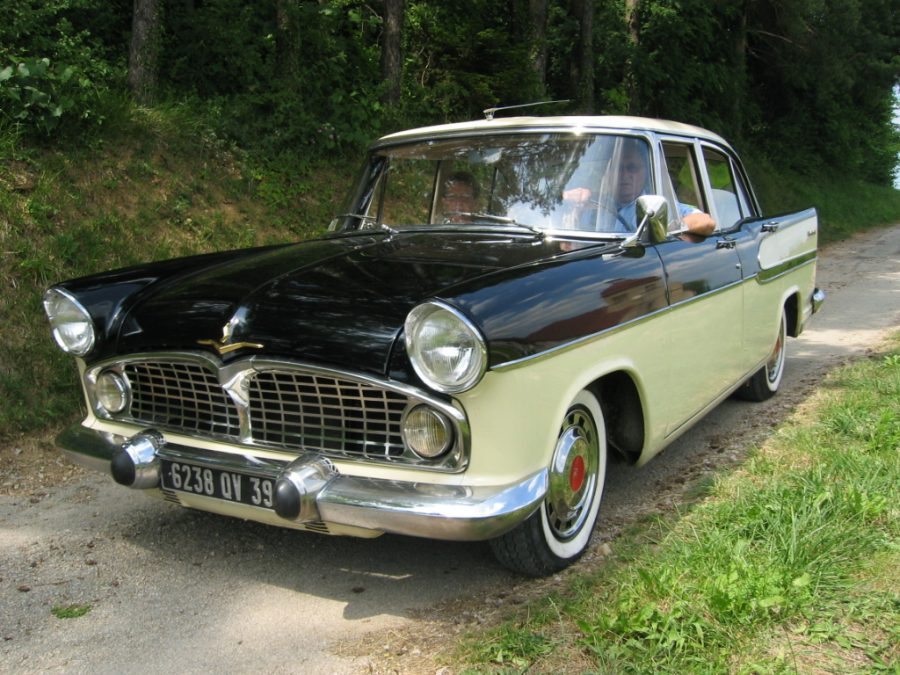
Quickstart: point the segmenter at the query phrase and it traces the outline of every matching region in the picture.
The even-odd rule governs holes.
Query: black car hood
[[[163,350],[214,349],[197,341],[220,341],[228,325],[226,343],[253,343],[227,354],[225,360],[253,355],[288,358],[384,374],[388,371],[392,349],[410,309],[423,300],[444,295],[454,287],[505,270],[554,258],[564,252],[559,243],[528,235],[476,232],[411,232],[329,238],[280,248],[259,250],[170,276],[141,289],[117,326],[117,353]]]

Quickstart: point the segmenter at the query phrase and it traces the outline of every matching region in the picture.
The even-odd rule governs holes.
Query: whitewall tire
[[[564,568],[579,558],[587,548],[597,519],[605,481],[607,464],[606,432],[602,411],[596,397],[587,390],[582,390],[571,403],[561,423],[549,470],[548,492],[538,510],[512,531],[490,542],[497,559],[508,568],[528,576],[544,576]]]
[[[737,393],[743,399],[760,402],[769,399],[778,391],[784,372],[786,357],[786,341],[787,335],[786,331],[787,321],[786,311],[782,309],[781,320],[773,349],[766,364],[747,380]]]

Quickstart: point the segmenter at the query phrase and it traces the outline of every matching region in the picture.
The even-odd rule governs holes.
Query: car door
[[[701,166],[711,199],[711,211],[722,229],[734,242],[742,263],[742,273],[745,281],[756,276],[761,262],[759,254],[766,246],[766,240],[769,236],[760,220],[760,210],[737,158],[724,148],[707,143],[701,143],[702,161]],[[770,351],[780,316],[777,309],[777,302],[761,302],[755,298],[760,294],[749,293],[745,285],[743,301],[744,311],[742,339],[744,374],[759,364],[759,359]]]
[[[663,191],[669,193],[675,213],[671,221],[669,238],[656,246],[665,269],[669,307],[665,339],[670,366],[668,434],[676,433],[683,424],[702,412],[742,375],[743,294],[741,262],[737,252],[736,234],[719,226],[712,236],[702,237],[690,234],[682,224],[679,214],[692,209],[708,212],[712,211],[706,191],[699,143],[672,138],[661,140],[661,155],[665,163],[660,178],[665,183]]]

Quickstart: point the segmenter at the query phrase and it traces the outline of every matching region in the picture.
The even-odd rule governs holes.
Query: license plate
[[[273,508],[274,480],[220,469],[200,466],[182,462],[163,460],[161,466],[162,486],[167,489],[270,509]]]

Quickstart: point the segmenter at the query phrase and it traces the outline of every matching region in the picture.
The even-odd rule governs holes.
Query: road
[[[366,673],[374,664],[359,648],[374,636],[416,633],[416,617],[437,606],[478,608],[481,603],[502,601],[512,592],[528,593],[529,584],[497,567],[486,545],[445,543],[390,536],[372,540],[343,539],[289,531],[180,509],[115,485],[103,475],[86,475],[73,484],[52,488],[45,496],[0,496],[0,672],[180,673],[261,671],[271,673]],[[695,478],[733,465],[814,390],[828,368],[867,352],[900,326],[900,226],[866,234],[822,252],[817,282],[830,296],[801,339],[789,341],[790,354],[782,392],[766,404],[727,401],[647,466],[639,469],[619,463],[612,465],[598,535],[582,566],[602,565],[602,553],[614,546],[616,533],[639,514],[668,507]],[[90,611],[78,618],[59,619],[50,610],[69,604],[89,605]]]

